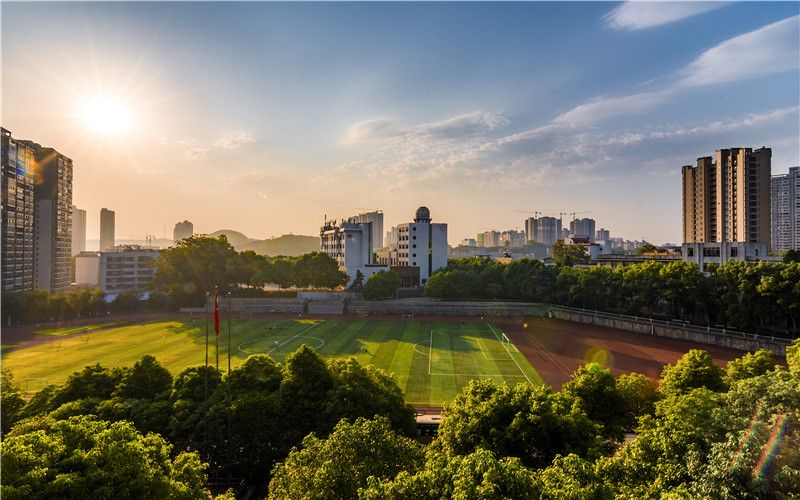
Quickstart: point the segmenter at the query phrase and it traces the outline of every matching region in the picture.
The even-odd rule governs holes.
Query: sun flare
[[[132,120],[132,114],[130,108],[121,101],[117,99],[106,97],[98,97],[93,99],[88,100],[83,103],[80,115],[82,121],[88,131],[96,134],[109,136],[122,134],[126,132],[131,128]]]

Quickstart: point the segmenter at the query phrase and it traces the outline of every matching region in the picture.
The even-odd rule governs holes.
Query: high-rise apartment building
[[[539,218],[528,218],[525,222],[525,226],[526,240],[544,244],[550,246],[554,244],[556,240],[562,237],[562,222],[560,218],[548,217],[541,217]]]
[[[193,224],[185,219],[183,222],[178,222],[175,226],[173,232],[173,241],[177,243],[179,241],[183,239],[189,238],[193,236]]]
[[[398,225],[398,243],[396,251],[397,256],[396,265],[400,267],[411,267],[419,269],[419,282],[415,283],[412,279],[412,286],[424,286],[430,276],[437,270],[447,265],[448,252],[447,233],[447,223],[432,223],[429,209],[423,206],[417,209],[413,223],[406,223]]]
[[[734,242],[770,242],[770,205],[771,149],[763,147],[754,151],[748,147],[716,150],[716,162],[710,157],[697,158],[697,166],[686,165],[682,167],[683,183],[683,243]]]
[[[372,223],[372,240],[373,248],[377,249],[384,247],[383,234],[384,223],[383,225],[384,213],[377,209],[376,211],[363,213],[357,215],[349,218],[347,222],[361,224],[368,223]]]
[[[100,215],[100,234],[99,247],[100,251],[105,251],[114,247],[115,245],[115,212],[102,207]]]
[[[10,131],[2,128],[2,137],[1,159],[2,167],[2,229],[0,255],[0,282],[3,291],[33,291],[34,275],[34,219],[35,205],[34,201],[35,159],[34,150],[26,144],[13,138]]]
[[[595,228],[596,224],[594,219],[586,218],[574,219],[570,222],[570,232],[572,237],[588,237],[590,241],[593,241],[595,237]]]
[[[52,293],[67,290],[71,282],[72,222],[72,190],[73,164],[72,160],[54,149],[29,143],[35,150],[36,185],[34,187],[34,288],[38,290],[48,290]]]
[[[596,231],[595,236],[595,240],[598,241],[609,242],[610,240],[610,231],[603,228],[601,228]]]
[[[80,209],[73,205],[72,208],[72,256],[75,256],[86,250],[86,222],[87,214],[85,210]]]
[[[790,168],[788,174],[771,176],[771,220],[772,224],[771,235],[771,247],[773,252],[783,252],[790,249],[800,249],[800,166]]]

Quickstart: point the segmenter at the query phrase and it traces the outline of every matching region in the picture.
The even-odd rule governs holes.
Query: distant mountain
[[[206,235],[213,238],[217,238],[219,235],[224,234],[229,242],[237,251],[241,251],[243,247],[255,241],[259,241],[248,237],[240,232],[228,229],[222,229]]]
[[[259,240],[251,238],[238,231],[223,229],[206,235],[215,238],[223,233],[236,251],[252,250],[261,255],[274,256],[297,256],[320,250],[320,240],[318,236],[307,236],[290,234],[264,240]],[[149,243],[154,247],[164,249],[175,246],[174,242],[169,239],[157,239]],[[116,240],[116,245],[135,244],[144,246],[148,243],[144,240],[134,240]],[[99,240],[91,239],[87,241],[87,251],[97,251],[99,244]]]
[[[311,236],[295,235],[289,234],[275,238],[264,240],[254,240],[250,243],[237,250],[241,251],[246,250],[252,250],[261,255],[274,256],[297,256],[316,251],[320,251],[320,238],[317,236]]]

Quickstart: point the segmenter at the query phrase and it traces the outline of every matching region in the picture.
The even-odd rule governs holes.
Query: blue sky
[[[259,238],[288,233],[316,235],[324,218],[343,218],[368,208],[384,210],[386,227],[411,220],[418,205],[429,206],[434,222],[448,222],[450,245],[484,230],[523,228],[528,212],[582,212],[616,236],[660,242],[681,242],[681,166],[726,147],[772,147],[774,175],[800,164],[800,4],[796,2],[611,2],[413,3],[409,2],[81,3],[2,2],[2,124],[16,136],[56,148],[75,161],[74,204],[88,211],[88,237],[98,236],[100,207],[116,210],[118,238],[171,235],[173,224],[188,218],[199,233],[228,228]]]

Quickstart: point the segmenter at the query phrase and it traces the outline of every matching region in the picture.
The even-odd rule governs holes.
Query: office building
[[[34,187],[34,288],[38,290],[47,290],[53,293],[67,290],[71,283],[72,227],[72,192],[73,164],[72,160],[54,149],[28,142],[35,150],[35,166],[37,183]]]
[[[85,210],[80,209],[73,205],[72,208],[72,256],[75,256],[86,250],[86,222],[87,214]]]
[[[34,219],[35,205],[34,201],[35,159],[34,150],[26,144],[13,138],[10,131],[3,128],[1,153],[2,171],[2,229],[0,255],[0,281],[3,291],[32,291],[34,284]]]
[[[99,251],[105,251],[114,247],[115,247],[115,212],[102,207],[100,215],[100,232]]]
[[[178,222],[175,226],[173,232],[173,241],[176,243],[183,239],[189,238],[193,236],[193,224],[185,219],[183,222]]]
[[[697,158],[697,166],[686,165],[682,167],[683,181],[683,227],[684,243],[710,243],[733,242],[770,243],[770,207],[771,149],[764,147],[754,151],[748,147],[716,150],[716,162],[710,157]]]
[[[360,223],[358,224],[368,223],[372,223],[372,239],[373,249],[381,248],[384,246],[383,235],[383,230],[384,226],[383,221],[384,217],[382,211],[376,210],[377,211],[362,213],[348,219],[348,223]]]
[[[788,174],[772,176],[771,183],[771,247],[773,252],[778,253],[791,249],[800,249],[800,167],[790,167]]]
[[[138,245],[120,245],[99,253],[98,281],[100,290],[107,293],[117,293],[130,290],[138,290],[143,291],[151,289],[156,270],[154,263],[158,260],[159,250],[145,249]]]

